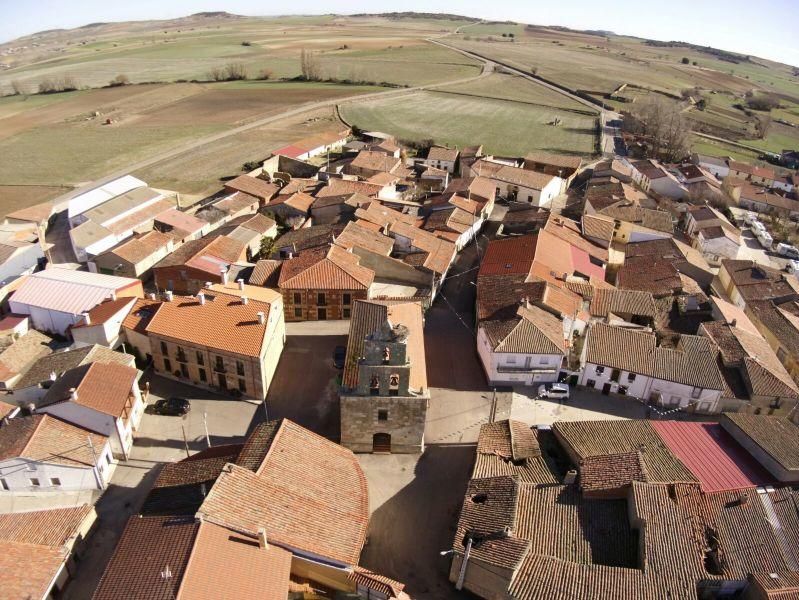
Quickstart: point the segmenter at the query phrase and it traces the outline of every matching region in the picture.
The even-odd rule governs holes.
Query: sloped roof
[[[350,164],[354,168],[387,172],[393,172],[401,163],[401,159],[396,157],[391,156],[383,152],[379,152],[364,150],[357,154]]]
[[[724,413],[721,420],[721,424],[727,431],[731,430],[730,423],[744,434],[765,452],[786,469],[799,470],[799,427],[787,418],[763,415],[756,415],[741,413]]]
[[[86,440],[91,438],[96,451],[100,451],[108,442],[108,438],[48,415],[37,414],[32,416],[14,418],[0,428],[0,461],[19,457],[39,462],[79,467],[94,467],[94,455]]]
[[[565,350],[565,345],[562,322],[555,316],[535,306],[520,306],[517,311],[517,318],[505,320],[489,320],[481,322],[480,326],[484,329],[494,352],[503,353],[548,354],[563,354]]]
[[[279,260],[263,259],[257,262],[250,276],[249,281],[250,285],[255,285],[269,287],[277,287],[280,271],[283,261]]]
[[[317,200],[312,196],[303,192],[295,192],[295,193],[283,195],[283,194],[274,197],[267,205],[267,207],[274,207],[282,205],[288,206],[303,214],[307,214],[314,203]]]
[[[118,291],[130,287],[141,285],[139,280],[54,267],[30,275],[14,293],[10,301],[65,313],[78,314],[92,308]]]
[[[473,479],[507,475],[518,477],[520,481],[534,483],[558,483],[555,473],[540,449],[537,432],[524,423],[512,420],[505,420],[492,423],[483,424],[480,429],[477,446],[475,463],[472,474]]]
[[[607,317],[610,313],[616,314],[620,313],[644,316],[654,319],[658,314],[652,294],[648,292],[642,291],[611,289],[597,289],[594,294],[590,306],[591,315]]]
[[[451,161],[453,162],[457,160],[459,152],[457,148],[451,148],[440,146],[433,146],[429,148],[427,155],[427,160],[440,161]]]
[[[393,239],[389,237],[360,225],[358,221],[351,221],[346,226],[342,232],[336,237],[335,244],[345,249],[360,248],[385,256],[389,256],[393,249],[394,243]]]
[[[349,565],[357,565],[365,539],[369,513],[368,492],[365,476],[352,452],[287,420],[282,420],[270,448],[257,472],[234,465],[226,466],[198,511],[205,520],[241,531],[255,532],[264,527],[273,543],[294,548]]]
[[[263,345],[271,308],[270,304],[251,299],[245,304],[238,295],[214,292],[205,294],[206,301],[203,305],[194,297],[173,296],[173,301],[160,303],[154,315],[146,326],[146,331],[156,335],[206,347],[248,356],[259,356]],[[267,321],[263,324],[259,323],[257,313],[263,312]]]
[[[114,300],[109,299],[99,304],[87,312],[91,326],[100,325],[106,322],[116,315],[124,311],[126,315],[130,308],[138,298],[132,297],[121,297]],[[84,320],[77,324],[72,326],[72,330],[88,326],[84,316]]]
[[[360,258],[356,255],[335,245],[331,245],[327,249],[323,247],[302,251],[297,257],[284,261],[279,277],[278,286],[282,289],[358,290],[368,289],[374,279],[374,271],[359,264]]]
[[[71,369],[65,373],[53,383],[37,406],[40,408],[66,401],[74,402],[115,418],[128,417],[127,404],[140,374],[136,368],[116,363],[93,362]],[[71,388],[76,389],[77,399],[71,400]]]
[[[50,379],[52,372],[58,376],[70,369],[93,362],[108,362],[129,365],[135,360],[132,355],[118,352],[104,346],[94,344],[94,345],[63,351],[54,352],[38,359],[31,366],[15,384],[13,389],[21,389],[39,384]]]
[[[267,182],[259,178],[246,175],[241,175],[229,181],[224,184],[227,189],[233,190],[245,193],[260,199],[268,200],[278,192],[279,188],[275,185]]]
[[[113,254],[133,264],[136,264],[152,256],[153,254],[166,247],[173,238],[169,235],[161,233],[157,231],[151,231],[139,237],[135,237],[123,242],[102,254]]]
[[[20,542],[42,546],[60,547],[67,543],[80,527],[94,508],[88,503],[76,506],[44,510],[38,510],[0,514],[0,540]]]

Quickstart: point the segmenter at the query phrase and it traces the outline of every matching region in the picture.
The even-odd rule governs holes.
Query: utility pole
[[[203,422],[205,433],[207,444],[209,449],[211,446],[211,442],[208,430],[207,421],[207,412],[203,412]]]
[[[187,438],[185,430],[185,425],[181,424],[182,433],[184,442],[184,446],[187,458],[190,458],[190,455],[188,445]]]
[[[490,414],[489,421],[491,423],[495,422],[496,418],[497,398],[496,388],[493,389]]]
[[[97,456],[90,435],[87,435],[87,440],[93,457],[93,461],[98,479],[101,489],[105,489],[105,487],[102,476],[100,472]]]

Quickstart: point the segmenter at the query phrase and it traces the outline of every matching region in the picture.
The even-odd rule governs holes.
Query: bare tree
[[[246,66],[242,63],[228,63],[224,69],[224,79],[228,81],[241,80],[247,80],[247,75]]]
[[[127,85],[131,82],[128,76],[124,74],[119,74],[113,79],[109,83],[110,87],[115,87]]]
[[[15,80],[11,82],[11,86],[13,95],[23,95],[25,94],[24,89],[21,82],[17,80]]]
[[[652,97],[641,104],[638,115],[643,134],[650,139],[651,147],[651,157],[673,162],[684,158],[689,152],[689,144],[690,128],[679,107],[676,103],[671,103],[660,97]]]
[[[302,48],[301,55],[301,68],[302,78],[307,81],[318,81],[322,80],[320,63],[317,54]]]
[[[223,81],[225,76],[225,70],[221,67],[212,67],[207,74],[207,79],[214,81]]]
[[[772,122],[772,117],[768,114],[763,115],[758,115],[755,125],[756,131],[759,139],[763,139],[767,137],[771,128]]]

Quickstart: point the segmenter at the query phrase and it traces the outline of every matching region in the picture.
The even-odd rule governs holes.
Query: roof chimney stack
[[[221,280],[222,285],[227,285],[228,281],[228,270],[224,267],[220,268]]]
[[[268,549],[268,543],[265,528],[259,528],[257,532],[258,538],[258,544],[261,549]]]
[[[51,371],[49,377],[51,381],[56,381],[57,377],[57,373],[55,371]]]
[[[78,393],[77,389],[73,387],[74,388],[70,388],[69,393],[70,391],[70,398],[73,402],[78,400]]]
[[[239,290],[244,290],[244,279],[242,278],[240,278],[236,280],[238,285]]]
[[[172,302],[174,296],[172,291],[170,290],[166,290],[164,296],[165,294],[165,300],[168,302]]]
[[[205,300],[205,295],[201,290],[197,295],[197,299],[200,305],[205,305],[206,299]]]
[[[87,312],[81,313],[84,320],[84,324],[87,325],[91,325],[91,318],[89,313]]]
[[[730,324],[732,328],[737,326],[737,319],[733,319]]]
[[[211,289],[213,284],[211,283],[213,282],[206,281],[204,287],[207,289]]]
[[[152,292],[147,294],[147,296],[149,300],[154,301],[156,300],[156,294]]]
[[[241,301],[242,305],[246,305],[248,304],[248,300],[247,296],[241,296]]]
[[[258,322],[260,325],[264,325],[266,321],[265,313],[263,312],[258,312],[257,315]]]

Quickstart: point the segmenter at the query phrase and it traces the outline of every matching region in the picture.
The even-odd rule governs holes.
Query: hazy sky
[[[0,42],[45,29],[74,27],[93,22],[173,18],[197,12],[221,10],[248,15],[348,13],[404,11],[449,12],[495,20],[509,20],[542,25],[560,25],[580,29],[599,29],[654,39],[686,41],[764,57],[799,66],[799,31],[797,27],[798,0],[672,0],[668,1],[626,0],[507,0],[495,2],[465,0],[445,2],[408,0],[388,2],[384,0],[327,2],[302,0],[280,3],[246,0],[134,0],[128,3],[109,0],[0,0]]]

